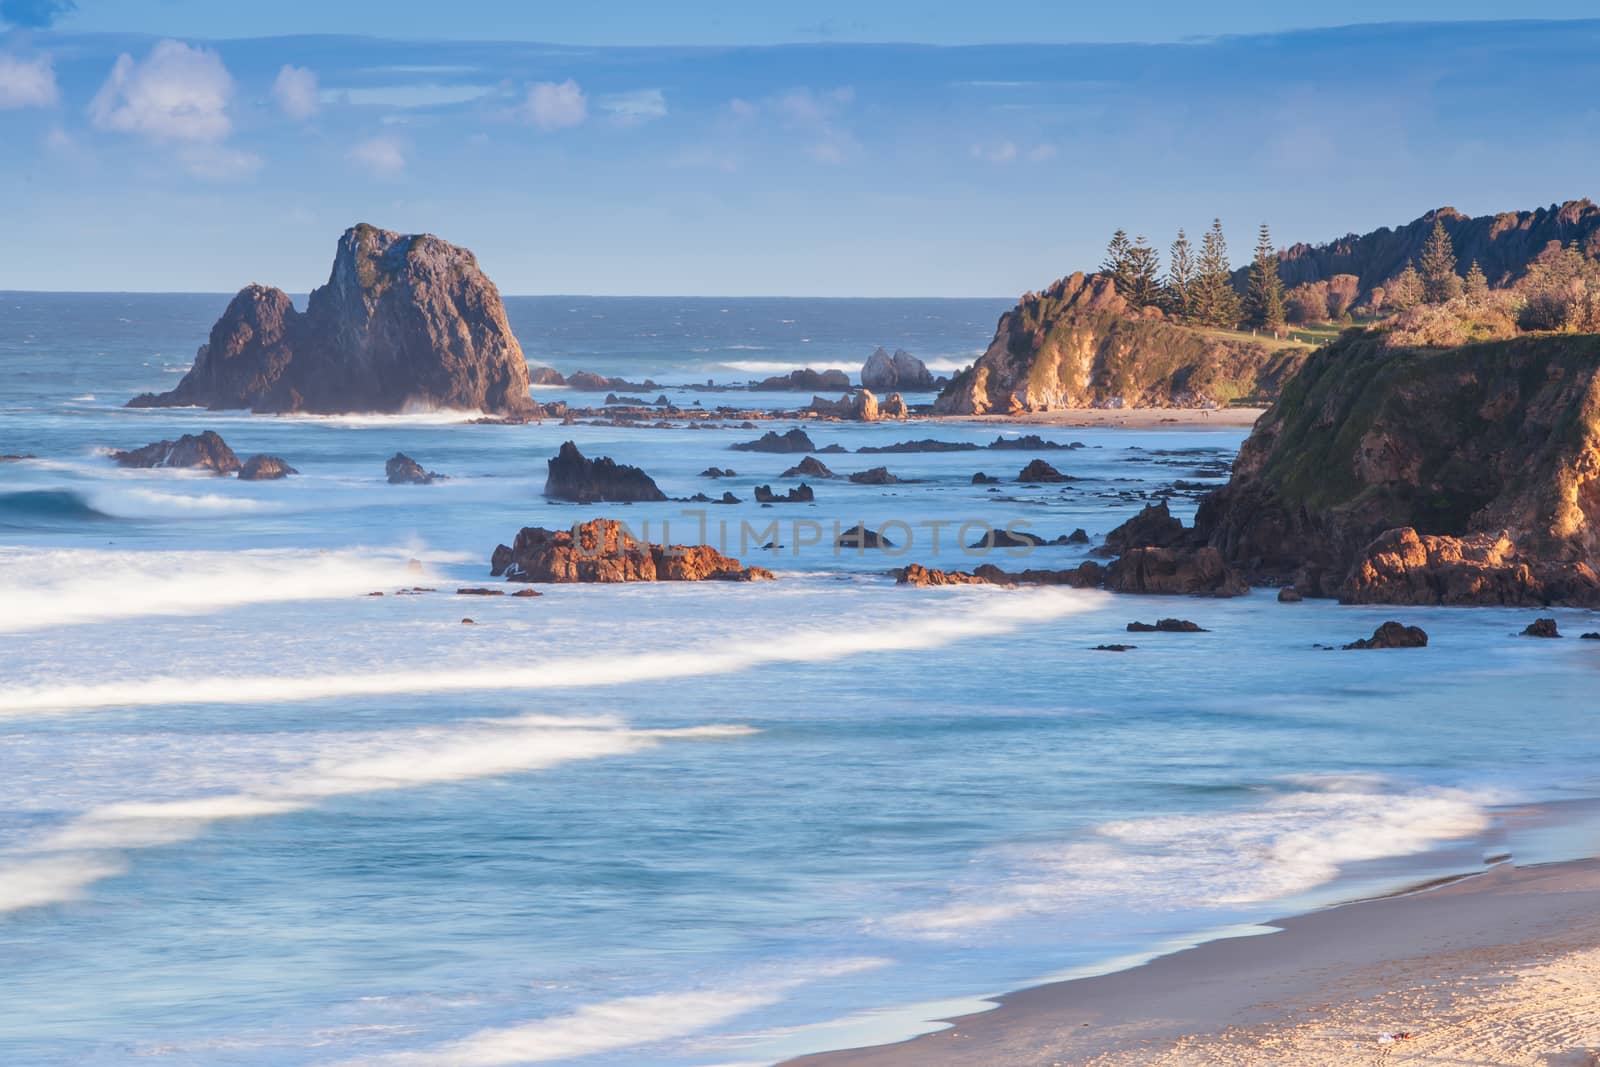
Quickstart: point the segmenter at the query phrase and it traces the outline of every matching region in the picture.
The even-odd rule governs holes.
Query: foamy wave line
[[[483,1029],[459,1039],[420,1049],[386,1053],[340,1061],[325,1067],[496,1067],[553,1061],[684,1038],[760,1008],[780,1002],[787,991],[804,984],[881,967],[888,961],[863,957],[820,966],[789,976],[754,980],[735,988],[702,990],[626,997],[584,1006],[571,1013],[504,1027]]]
[[[876,924],[891,935],[936,940],[958,938],[975,929],[1022,918],[1056,915],[1111,905],[1154,912],[1187,908],[1249,905],[1284,899],[1334,881],[1343,866],[1360,861],[1418,853],[1444,841],[1470,837],[1488,828],[1483,799],[1458,790],[1433,787],[1396,793],[1372,778],[1333,777],[1324,782],[1304,776],[1291,782],[1311,790],[1286,794],[1250,810],[1112,821],[1096,828],[1088,839],[1056,847],[998,851],[994,858],[1009,873],[956,889],[946,905],[906,912]]]
[[[380,733],[358,746],[356,753],[320,759],[303,768],[234,792],[158,802],[130,801],[99,806],[7,857],[13,862],[0,868],[0,913],[75,899],[91,884],[124,872],[127,852],[193,840],[219,821],[272,816],[308,809],[330,798],[456,782],[545,769],[568,762],[639,752],[665,740],[731,738],[756,732],[742,725],[711,725],[678,729],[637,730],[623,727],[610,719],[569,719],[532,715],[504,720],[477,720],[469,727]]]
[[[865,654],[926,649],[1011,630],[1083,611],[1097,601],[1093,594],[1053,590],[1007,591],[974,591],[985,603],[957,618],[939,617],[886,626],[867,634],[854,629],[797,631],[778,641],[738,644],[722,652],[662,651],[623,656],[613,652],[525,666],[383,671],[286,677],[269,675],[163,676],[117,682],[0,689],[0,717],[49,711],[161,705],[178,703],[225,704],[287,702],[362,696],[387,696],[428,692],[581,688],[731,673],[771,663],[823,661]]]
[[[405,569],[409,553],[387,549],[314,552],[263,550],[232,552],[112,552],[93,550],[21,551],[0,555],[0,600],[7,608],[0,616],[0,632],[17,632],[131,617],[194,614],[247,604],[347,597],[417,577]]]

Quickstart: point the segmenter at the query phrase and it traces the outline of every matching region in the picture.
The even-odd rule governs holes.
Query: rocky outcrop
[[[880,414],[877,399],[871,391],[864,388],[857,391],[852,402],[851,417],[859,421],[868,422],[878,421]]]
[[[1370,638],[1360,639],[1341,647],[1346,650],[1415,648],[1427,646],[1429,636],[1419,627],[1405,625],[1393,620],[1382,623]]]
[[[861,384],[864,388],[884,392],[903,391],[927,391],[934,388],[935,379],[923,362],[904,350],[897,349],[891,357],[884,348],[878,347],[864,364],[860,374]]]
[[[1258,583],[1294,586],[1301,594],[1372,603],[1600,605],[1600,584],[1592,568],[1600,551],[1600,336],[1532,336],[1442,350],[1388,347],[1379,335],[1352,332],[1314,355],[1242,446],[1229,484],[1200,501],[1196,534]]]
[[[879,414],[881,418],[890,419],[903,419],[909,417],[909,408],[902,395],[898,392],[892,392],[879,404]]]
[[[253,481],[281,479],[299,472],[279,457],[262,454],[249,456],[242,465],[237,476],[241,480]]]
[[[942,414],[1000,414],[1088,407],[1201,407],[1223,405],[1240,398],[1273,398],[1304,360],[1306,350],[1250,340],[1221,338],[1213,333],[1163,321],[1158,311],[1130,309],[1107,276],[1076,274],[1057,282],[1042,292],[1025,294],[1016,307],[1001,316],[993,342],[974,366],[957,375],[938,397],[934,410]]]
[[[1133,517],[1116,527],[1107,534],[1103,545],[1095,550],[1095,554],[1103,556],[1115,556],[1132,547],[1173,547],[1191,540],[1191,532],[1184,527],[1182,521],[1171,515],[1167,501],[1163,499],[1146,506]]]
[[[1248,582],[1239,572],[1228,566],[1218,549],[1207,547],[1138,547],[1129,549],[1106,568],[1105,587],[1110,591],[1140,594],[1231,597],[1246,594],[1249,589]]]
[[[1521,636],[1550,639],[1557,639],[1562,637],[1558,628],[1557,620],[1553,618],[1540,618],[1529,624],[1521,633]]]
[[[819,372],[810,368],[803,368],[784,375],[770,377],[753,384],[750,388],[760,391],[807,391],[811,392],[845,390],[852,388],[848,373],[838,369],[830,369]]]
[[[1043,483],[1059,483],[1071,481],[1071,477],[1061,472],[1048,463],[1040,459],[1033,459],[1018,473],[1017,482],[1034,484]]]
[[[216,324],[191,369],[172,392],[139,396],[129,406],[145,407],[197,405],[215,409],[246,408],[259,412],[398,412],[414,408],[479,410],[495,414],[525,416],[533,412],[526,361],[507,321],[499,293],[470,252],[429,235],[403,235],[362,224],[348,230],[340,239],[328,283],[312,292],[305,313],[298,313],[282,290],[253,284],[238,292]]]
[[[806,456],[799,464],[784,471],[780,477],[787,478],[800,478],[809,477],[826,479],[837,477],[824,463],[812,456]]]
[[[562,374],[553,368],[542,366],[528,368],[530,386],[548,386],[559,387],[566,385],[566,380]]]
[[[803,453],[817,451],[816,447],[804,430],[797,427],[779,435],[776,431],[768,431],[755,441],[736,443],[729,447],[735,450],[783,454]]]
[[[403,453],[398,452],[385,463],[386,480],[390,484],[428,484],[447,479],[445,475],[425,470],[419,463]]]
[[[937,570],[915,563],[891,572],[898,583],[922,587],[931,586],[984,584],[1011,587],[1028,585],[1063,586],[1074,588],[1095,588],[1105,580],[1105,569],[1093,561],[1086,561],[1077,567],[1057,570],[1037,569],[1009,572],[991,564],[980,565],[971,572]]]
[[[1137,621],[1128,623],[1126,628],[1128,632],[1201,633],[1208,631],[1192,621],[1172,618],[1163,618],[1152,624]]]
[[[789,489],[785,495],[776,494],[769,485],[756,486],[753,490],[754,499],[759,503],[765,504],[782,503],[808,503],[814,501],[814,492],[808,484],[802,482],[799,486]]]
[[[877,485],[900,484],[903,480],[890,473],[886,467],[880,466],[849,474],[848,481],[858,484]]]
[[[548,475],[543,494],[548,498],[582,503],[605,502],[651,502],[666,501],[667,497],[641,468],[617,463],[609,457],[600,457],[592,460],[582,455],[573,441],[567,441],[561,446],[557,456],[548,461]]]
[[[732,469],[726,469],[713,466],[701,472],[700,476],[715,479],[727,477],[735,477],[737,472]]]
[[[614,520],[596,519],[563,531],[530,526],[519,531],[511,546],[499,545],[492,556],[492,574],[516,582],[553,583],[663,581],[747,581],[773,578],[772,572],[756,567],[742,567],[738,560],[723,555],[710,546],[672,546],[647,543],[634,539],[623,524]]]
[[[842,532],[836,539],[836,547],[861,551],[869,549],[894,548],[896,544],[884,536],[860,523]]]
[[[112,457],[120,466],[131,468],[197,468],[210,470],[217,474],[228,474],[241,470],[242,463],[217,432],[207,430],[198,435],[184,434],[175,441],[163,440],[133,450],[112,452]]]

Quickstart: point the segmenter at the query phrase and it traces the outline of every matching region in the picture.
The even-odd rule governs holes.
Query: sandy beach
[[[1169,428],[1186,429],[1205,427],[1232,428],[1250,428],[1267,409],[1257,407],[1231,407],[1211,409],[1177,408],[1097,408],[1063,409],[1030,413],[962,416],[937,416],[936,421],[958,423],[994,423],[1006,425],[1025,425],[1075,427],[1109,427],[1144,430]]]
[[[787,1067],[939,1067],[945,1065],[1143,1067],[1147,1065],[1300,1065],[1397,1064],[1595,1067],[1600,1058],[1600,860],[1517,868],[1507,865],[1427,891],[1339,906],[1273,923],[1278,932],[1213,941],[1118,973],[1042,986],[1006,996],[995,1010],[954,1020],[951,1028],[900,1044],[799,1058]]]

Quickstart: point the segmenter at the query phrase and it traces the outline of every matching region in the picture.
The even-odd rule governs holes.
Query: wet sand
[[[993,423],[1005,425],[1024,425],[1078,427],[1110,427],[1143,430],[1168,428],[1189,429],[1209,427],[1228,428],[1250,428],[1266,409],[1238,407],[1211,409],[1154,408],[1118,409],[1067,409],[1011,415],[936,416],[934,421],[962,423]]]
[[[939,1067],[961,1065],[1136,1067],[1391,1064],[1597,1067],[1600,1047],[1600,861],[1583,861],[1517,869],[1508,864],[1423,892],[1343,905],[1273,923],[1276,933],[1213,941],[1113,974],[1047,985],[1004,996],[995,1010],[957,1019],[951,1028],[894,1045],[809,1056],[790,1061],[788,1067]]]

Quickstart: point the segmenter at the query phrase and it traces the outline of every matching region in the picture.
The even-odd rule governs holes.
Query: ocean
[[[470,425],[460,412],[323,418],[123,408],[129,396],[174,386],[227,297],[0,293],[0,452],[38,457],[0,468],[0,1062],[22,1065],[757,1065],[824,1048],[906,1037],[1004,990],[1118,965],[1285,914],[1473,869],[1508,852],[1519,863],[1595,851],[1593,822],[1563,817],[1600,794],[1600,732],[1593,723],[1600,625],[1590,612],[1552,610],[1567,640],[1517,638],[1534,611],[1280,605],[1268,590],[1233,600],[1130,597],[1061,589],[904,588],[884,572],[905,563],[1067,567],[1086,557],[1083,544],[978,558],[965,547],[976,529],[1016,523],[1050,539],[1081,527],[1097,539],[1178,480],[1215,484],[1244,436],[1238,429],[1007,428],[938,423],[808,425],[816,444],[854,448],[923,437],[979,443],[1031,431],[1074,449],[821,456],[839,475],[886,464],[902,484],[815,480],[816,503],[761,508],[747,501],[800,457],[731,451],[759,430]],[[1008,301],[551,298],[507,299],[530,363],[658,381],[679,405],[793,406],[809,396],[675,389],[825,366],[856,372],[873,347],[906,348],[947,374],[980,354]],[[489,554],[527,524],[559,527],[604,514],[674,542],[709,541],[779,574],[776,582],[547,587],[536,600],[454,595],[489,583]],[[567,506],[542,499],[546,460],[569,438],[585,452],[643,466],[673,498],[732,490],[744,505]],[[279,454],[301,473],[278,483],[115,467],[108,451],[213,428],[240,454]],[[1426,628],[1424,651],[1333,652],[1391,617]],[[450,478],[430,486],[388,486],[383,462],[398,450]],[[896,541],[885,553],[833,549],[834,531],[863,521]],[[1021,486],[1015,473],[1037,456],[1079,480]],[[1207,633],[1127,634],[1130,620],[1194,619]],[[537,399],[597,404],[595,394],[535,389]],[[1173,512],[1192,517],[1194,492],[1177,493]]]

